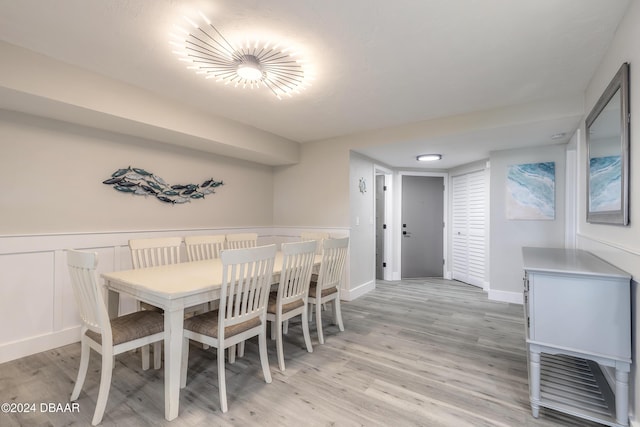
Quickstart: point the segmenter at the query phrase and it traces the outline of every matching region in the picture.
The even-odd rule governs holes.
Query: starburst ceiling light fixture
[[[236,46],[228,41],[204,14],[199,12],[204,24],[200,25],[187,17],[183,19],[193,28],[189,30],[176,25],[177,33],[171,33],[170,43],[174,48],[173,52],[178,55],[180,60],[188,63],[188,68],[210,79],[215,78],[217,82],[254,89],[265,85],[279,100],[284,95],[290,96],[310,86],[311,74],[307,61],[294,58],[298,54],[290,52],[289,48],[280,49],[279,45],[272,45],[268,42],[261,43],[257,40],[251,44],[247,41]]]

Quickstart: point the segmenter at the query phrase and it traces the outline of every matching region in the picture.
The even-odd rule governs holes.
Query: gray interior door
[[[375,211],[376,217],[376,280],[384,280],[384,238],[385,216],[385,175],[376,175],[376,207]]]
[[[404,175],[402,179],[402,217],[401,274],[402,278],[436,277],[443,277],[443,221],[444,177],[410,176]]]

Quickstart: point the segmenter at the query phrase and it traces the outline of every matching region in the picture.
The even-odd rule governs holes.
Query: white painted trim
[[[310,231],[325,232],[329,233],[330,237],[344,237],[350,235],[350,227],[315,227],[307,226],[309,227],[301,226],[276,226],[269,229],[269,230],[272,237],[278,237],[290,239],[300,239],[301,232],[306,231]]]
[[[37,335],[31,335],[30,329],[18,330],[16,334],[12,334],[12,341],[0,341],[0,364],[12,360],[79,341],[80,322],[78,317],[77,325],[69,316],[68,309],[76,304],[69,296],[65,249],[71,248],[98,251],[107,256],[101,264],[103,270],[113,271],[130,268],[128,246],[129,239],[170,236],[181,236],[201,234],[223,234],[237,232],[257,232],[259,245],[299,240],[301,230],[319,230],[328,232],[333,237],[349,236],[350,228],[288,227],[230,227],[228,228],[194,229],[151,231],[115,231],[111,232],[28,235],[10,235],[0,236],[0,258],[7,256],[12,257],[11,268],[17,272],[30,268],[29,259],[34,254],[49,254],[52,261],[43,274],[50,275],[51,280],[41,284],[42,290],[52,294],[51,302],[39,301],[42,305],[51,304],[51,316],[40,319],[40,329]],[[361,285],[356,289],[350,290],[349,272],[350,264],[348,259],[345,269],[345,274],[342,291],[348,299],[355,299],[376,286]],[[134,300],[126,298],[121,302],[121,311],[129,312]],[[12,315],[0,312],[0,323],[4,324]]]
[[[385,177],[385,185],[387,188],[385,198],[385,205],[384,210],[386,229],[384,233],[384,262],[386,263],[386,267],[383,272],[384,276],[384,280],[393,280],[393,273],[395,266],[393,254],[393,240],[392,236],[397,232],[393,216],[393,201],[394,189],[393,172],[389,169],[380,165],[374,164],[374,176],[378,174],[383,174]],[[373,204],[374,202],[373,210],[374,214],[376,211],[376,201],[374,196]],[[375,234],[375,224],[374,226],[374,236]],[[376,273],[374,269],[374,278]]]
[[[583,233],[576,233],[576,248],[588,251],[621,269],[626,271],[634,277],[631,284],[632,299],[632,331],[635,330],[634,334],[637,334],[639,323],[637,309],[637,301],[638,277],[640,277],[640,252],[636,249],[631,248],[614,242],[590,236]],[[640,387],[640,382],[638,375],[637,360],[632,365],[629,385],[632,396],[637,394]],[[638,413],[638,402],[636,397],[635,401],[631,401],[629,410],[631,414]],[[629,422],[631,427],[640,427],[640,421],[636,416],[635,420],[630,418]],[[634,347],[632,350],[633,354],[637,353],[638,345],[635,339],[631,342]],[[606,372],[605,377],[611,383],[610,372]]]
[[[630,255],[640,256],[640,251],[629,247],[612,242],[605,240],[596,238],[586,235],[582,233],[577,233],[578,238],[587,240],[615,249],[628,253]]]
[[[351,301],[356,299],[369,292],[374,290],[376,286],[375,280],[361,284],[352,289],[348,290],[341,290],[341,294],[340,299],[346,301]]]
[[[181,235],[203,234],[207,233],[216,234],[247,232],[256,232],[259,236],[271,234],[273,227],[250,227],[244,228],[234,227],[226,228],[196,229],[183,229],[163,230],[95,232],[48,234],[24,235],[10,235],[0,236],[0,255],[9,254],[16,254],[34,252],[46,252],[71,248],[84,249],[100,248],[118,246],[127,246],[130,239],[146,238]]]
[[[63,330],[47,334],[31,337],[18,341],[11,342],[0,345],[0,364],[26,356],[81,341],[80,340],[80,325]]]
[[[577,129],[571,140],[574,144],[569,144],[566,150],[565,205],[565,247],[573,249],[576,247],[576,239],[578,211],[578,197],[577,193],[578,185],[578,156],[576,148],[576,140],[579,145],[580,133],[580,129]]]
[[[494,290],[488,290],[488,299],[492,301],[496,301],[510,303],[518,304],[523,305],[523,297],[522,293],[518,292],[514,292]]]

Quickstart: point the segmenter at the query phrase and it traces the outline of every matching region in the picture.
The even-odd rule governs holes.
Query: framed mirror
[[[624,63],[618,71],[586,119],[587,171],[587,221],[591,223],[600,223],[622,225],[628,225],[629,221],[629,190],[628,186],[629,166],[629,67],[629,63]]]

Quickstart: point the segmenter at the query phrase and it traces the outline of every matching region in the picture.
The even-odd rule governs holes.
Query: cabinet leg
[[[538,418],[539,414],[540,392],[540,377],[541,373],[540,358],[540,353],[538,352],[530,351],[530,398],[531,402],[532,414],[534,418]]]
[[[628,372],[623,371],[620,369],[616,369],[615,375],[616,379],[615,392],[616,420],[619,424],[626,426],[628,425],[628,419]]]

